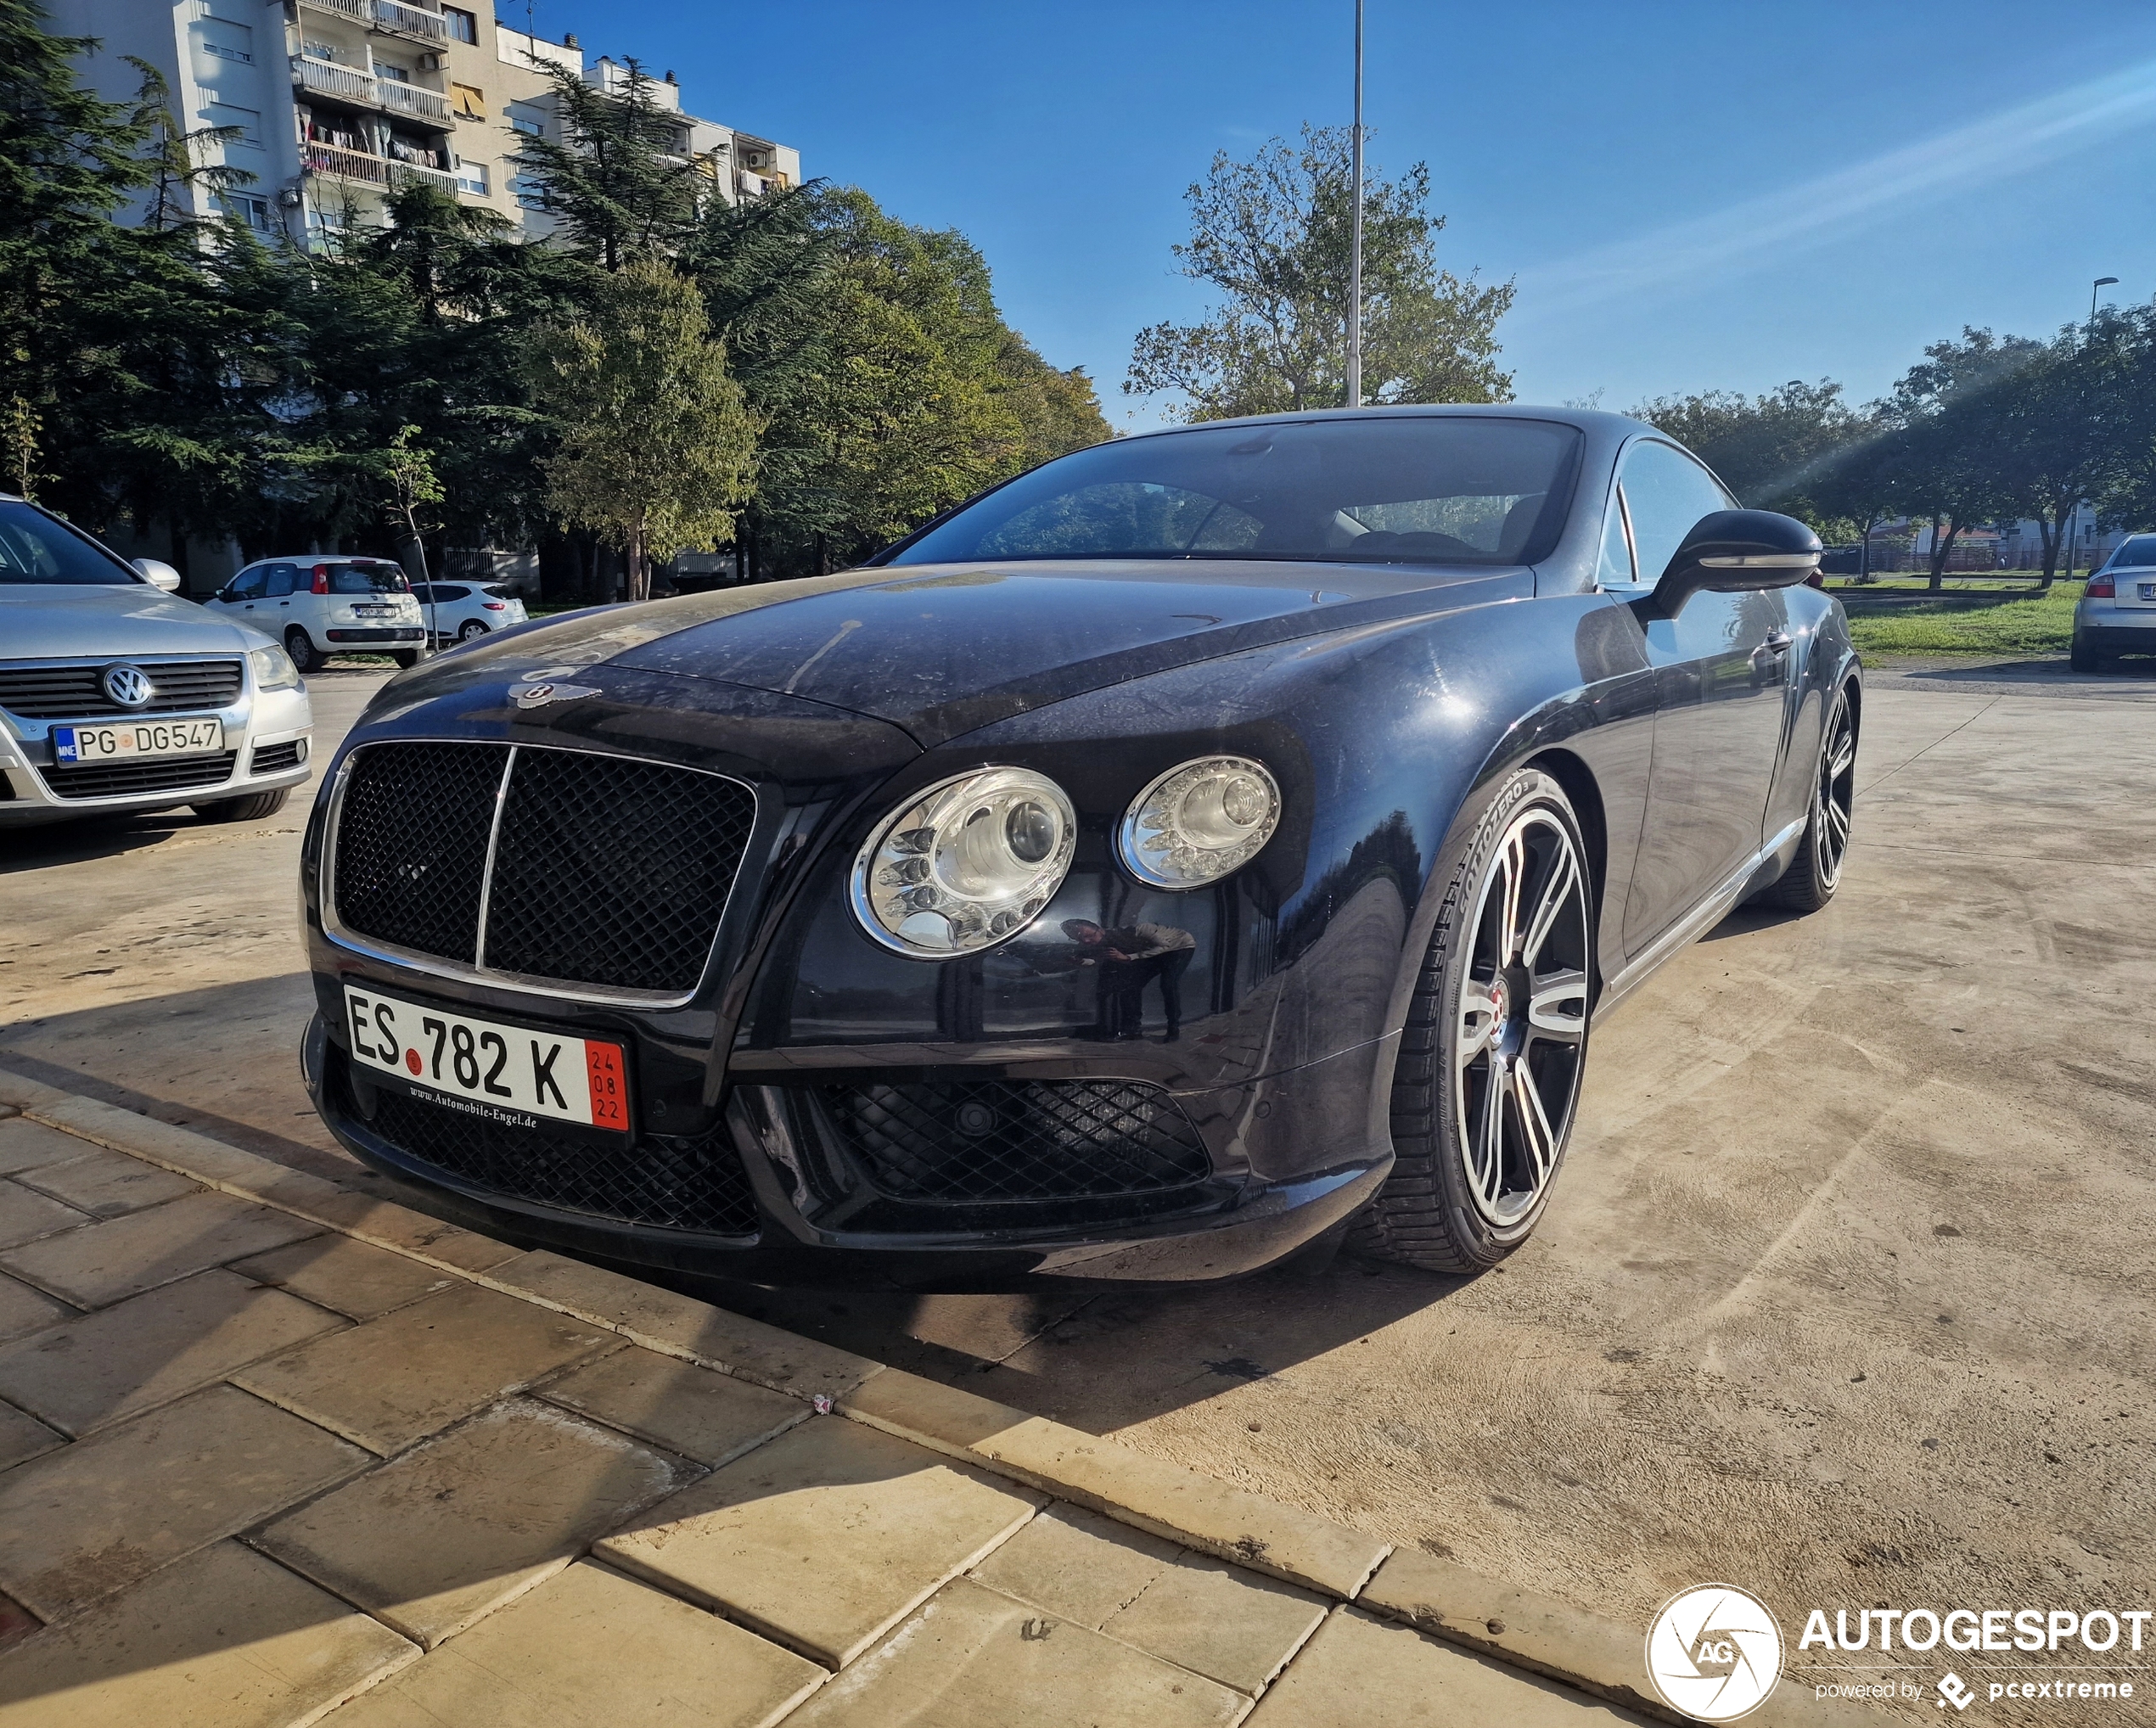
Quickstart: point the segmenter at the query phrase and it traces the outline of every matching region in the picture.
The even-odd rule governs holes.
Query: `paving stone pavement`
[[[1122,1725],[1509,1724],[1565,1728],[1674,1718],[1642,1697],[1637,1635],[1119,1446],[561,1257],[492,1243],[202,1138],[0,1073],[0,1728],[750,1728],[783,1721],[811,1728],[1122,1728]],[[1808,1702],[1785,1686],[1755,1721],[1815,1720]]]

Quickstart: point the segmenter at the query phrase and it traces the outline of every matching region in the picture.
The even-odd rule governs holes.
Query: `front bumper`
[[[186,771],[187,758],[174,766],[183,771],[153,777],[162,783],[95,796],[71,796],[54,783],[51,726],[69,721],[42,721],[14,726],[0,721],[0,828],[31,826],[88,816],[158,811],[199,803],[218,802],[302,784],[312,777],[312,715],[305,688],[253,692],[240,706],[222,711],[230,762],[219,775],[220,758],[203,759],[197,771]]]
[[[367,1088],[318,1012],[303,1042],[302,1074],[317,1108],[337,1140],[365,1163],[423,1191],[440,1215],[497,1237],[620,1264],[761,1283],[942,1290],[1171,1284],[1233,1278],[1274,1263],[1352,1215],[1374,1195],[1392,1167],[1389,1142],[1371,1138],[1369,1104],[1381,1074],[1390,1074],[1390,1040],[1220,1094],[1179,1099],[1207,1140],[1215,1178],[1154,1204],[1030,1203],[1001,1207],[911,1208],[859,1193],[823,1203],[810,1195],[778,1126],[782,1088],[738,1084],[699,1129],[718,1157],[738,1160],[749,1194],[740,1226],[726,1231],[657,1226],[551,1205],[462,1177],[414,1154],[368,1115]],[[681,1124],[693,1103],[671,1103],[645,1060],[640,1114]],[[670,1150],[695,1136],[639,1136],[636,1154],[662,1140]],[[1262,1174],[1291,1145],[1294,1175]],[[317,973],[318,998],[337,988]],[[1330,1142],[1329,1155],[1312,1159],[1309,1148]]]

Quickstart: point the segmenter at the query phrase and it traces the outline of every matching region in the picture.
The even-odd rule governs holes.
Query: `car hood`
[[[574,614],[453,654],[395,682],[399,696],[422,701],[465,683],[543,676],[603,689],[604,666],[750,687],[830,704],[896,724],[928,746],[1016,713],[1137,676],[1282,640],[1532,594],[1532,570],[1257,562],[1165,560],[907,566],[752,586]]]
[[[210,613],[199,605],[145,585],[26,585],[0,587],[0,659],[107,658],[243,650],[260,647],[270,640],[253,629]]]

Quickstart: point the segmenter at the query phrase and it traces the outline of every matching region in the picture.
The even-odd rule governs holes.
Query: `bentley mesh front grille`
[[[196,758],[81,766],[45,768],[40,771],[54,796],[63,799],[87,799],[190,789],[221,785],[232,777],[238,752],[227,750],[220,755]]]
[[[894,1199],[932,1203],[1031,1202],[1155,1194],[1201,1182],[1210,1175],[1210,1161],[1196,1129],[1168,1093],[1154,1086],[1125,1080],[1027,1081],[1000,1080],[825,1085],[814,1089],[828,1125],[878,1191]]]
[[[334,895],[337,917],[347,929],[399,947],[468,961],[474,955],[487,847],[506,752],[501,748],[434,743],[393,743],[372,746],[357,755],[343,794],[335,844]]]
[[[620,1147],[558,1138],[475,1118],[397,1092],[378,1091],[373,1114],[366,1125],[392,1148],[456,1180],[462,1186],[561,1210],[626,1222],[738,1237],[756,1235],[760,1218],[745,1173],[722,1125],[697,1137],[644,1134]]]
[[[221,709],[238,702],[242,687],[241,661],[235,658],[167,661],[130,661],[149,676],[153,694],[145,704],[132,709],[114,702],[103,688],[102,674],[111,660],[49,665],[15,665],[0,669],[0,708],[26,719],[59,719],[116,715],[130,716]]]
[[[342,795],[333,858],[337,922],[352,934],[488,973],[671,996],[686,995],[699,983],[754,822],[755,794],[740,783],[695,771],[573,750],[446,743],[385,743],[357,753]]]

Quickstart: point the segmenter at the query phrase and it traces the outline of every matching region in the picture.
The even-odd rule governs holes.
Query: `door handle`
[[[1792,646],[1793,638],[1787,633],[1778,631],[1772,631],[1766,637],[1762,647],[1766,653],[1777,656],[1786,652]]]

